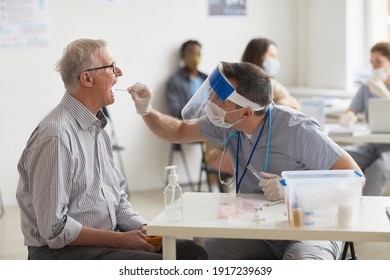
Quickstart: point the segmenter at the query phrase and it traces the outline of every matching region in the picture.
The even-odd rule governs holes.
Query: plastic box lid
[[[347,180],[351,179],[355,180],[364,181],[365,179],[364,175],[354,170],[302,170],[298,171],[283,171],[281,174],[282,177],[281,184],[285,186],[287,185],[286,181],[292,181],[296,180],[301,181],[316,181],[321,180],[319,181],[330,180]]]

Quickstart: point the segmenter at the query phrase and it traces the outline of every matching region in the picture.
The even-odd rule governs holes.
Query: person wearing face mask
[[[201,60],[201,44],[195,40],[188,40],[182,44],[180,51],[181,67],[167,80],[165,95],[170,114],[175,117],[181,119],[181,111],[185,105],[190,99],[207,77],[207,74],[198,70],[198,66]]]
[[[370,61],[372,65],[372,76],[368,83],[361,86],[346,112],[342,113],[339,118],[339,123],[347,127],[351,127],[358,119],[356,115],[359,113],[364,114],[366,121],[368,121],[368,102],[370,98],[385,99],[390,99],[390,42],[378,42],[370,50],[371,57]],[[364,172],[366,179],[365,187],[363,191],[363,195],[374,196],[384,195],[390,177],[390,144],[381,144],[367,143],[365,144],[345,146],[345,149],[356,161]]]
[[[181,111],[205,80],[207,78],[207,74],[198,70],[198,66],[201,60],[201,44],[196,40],[188,40],[181,45],[180,52],[181,66],[167,81],[165,95],[170,114],[178,119],[182,119]],[[221,155],[221,147],[217,146],[210,142],[206,142],[204,147],[205,153],[205,160],[208,166],[213,168],[217,168],[217,161],[219,164],[219,159]],[[222,168],[224,176],[228,176],[232,174],[232,170],[229,163],[228,157],[222,162]],[[183,148],[179,145],[173,145],[172,147],[175,151],[179,151]],[[210,183],[214,183],[214,180],[213,176],[209,176]]]
[[[128,88],[138,113],[152,132],[163,139],[175,143],[188,143],[206,141],[211,141],[217,145],[224,145],[224,151],[229,154],[234,173],[236,193],[254,193],[263,194],[267,200],[274,201],[283,199],[284,191],[280,183],[281,172],[287,170],[306,170],[351,169],[361,172],[360,168],[348,154],[324,133],[315,119],[289,107],[276,105],[272,101],[271,82],[268,75],[259,67],[252,63],[238,63],[220,62],[195,94],[182,110],[183,121],[159,112],[152,107],[152,91],[143,83],[136,83]],[[291,240],[254,240],[209,238],[204,241],[210,259],[339,259],[342,242],[322,240],[301,241]],[[261,180],[247,169],[250,164],[260,174]]]
[[[266,38],[253,38],[247,45],[242,56],[241,61],[244,62],[250,62],[255,64],[259,66],[270,76],[271,80],[272,90],[272,94],[274,103],[291,107],[298,110],[300,109],[300,106],[298,100],[290,94],[286,87],[279,83],[275,78],[279,73],[281,68],[280,62],[278,58],[278,49],[276,44],[272,41]]]

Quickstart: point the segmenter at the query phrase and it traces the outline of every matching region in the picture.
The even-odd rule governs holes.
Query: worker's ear
[[[93,76],[89,71],[85,71],[80,74],[80,82],[86,87],[92,87],[93,83]]]
[[[243,120],[252,118],[252,117],[254,114],[254,112],[252,108],[248,107],[246,108],[245,109],[243,116]]]

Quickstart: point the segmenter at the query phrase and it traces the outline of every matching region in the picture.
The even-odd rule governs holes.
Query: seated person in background
[[[371,48],[372,77],[367,84],[362,85],[356,95],[353,99],[348,110],[340,115],[340,123],[345,126],[350,127],[357,121],[356,113],[363,113],[368,123],[368,100],[372,98],[390,99],[390,42],[379,42]],[[367,143],[363,144],[346,146],[345,149],[354,159],[363,171],[366,178],[366,182],[363,191],[363,195],[372,196],[379,196],[385,193],[390,176],[390,144],[383,144]]]
[[[178,119],[182,119],[181,111],[185,105],[195,93],[207,77],[207,75],[197,69],[201,59],[201,44],[195,40],[188,40],[181,45],[180,52],[180,57],[182,66],[170,77],[166,85],[166,93],[165,95],[170,114]]]
[[[275,104],[285,105],[298,110],[300,109],[299,103],[295,97],[291,96],[287,88],[282,85],[276,81],[275,76],[279,73],[280,69],[280,63],[278,59],[278,50],[276,44],[270,40],[265,38],[255,38],[250,41],[247,45],[241,59],[242,62],[250,62],[255,64],[263,69],[269,75],[271,79],[272,91],[273,100]]]
[[[152,245],[145,241],[147,221],[136,213],[129,202],[125,191],[127,182],[114,165],[111,142],[105,128],[107,120],[101,109],[105,106],[114,103],[115,99],[112,88],[123,73],[107,50],[107,43],[102,40],[80,39],[69,44],[65,49],[62,57],[56,65],[64,83],[66,92],[58,106],[42,120],[32,134],[18,163],[18,169],[20,176],[16,196],[21,212],[21,225],[25,244],[28,248],[28,258],[34,260],[42,259],[73,260],[88,259],[117,260],[134,259],[143,260],[162,259],[161,245]],[[177,239],[177,256],[182,259],[207,259],[207,252],[193,241]]]
[[[201,60],[201,44],[195,40],[188,40],[181,45],[180,52],[180,57],[182,66],[169,79],[166,86],[166,91],[165,95],[170,114],[178,119],[182,119],[181,111],[205,80],[208,75],[198,70],[198,66]],[[232,175],[233,173],[228,154],[225,159],[221,159],[221,154],[222,148],[217,146],[210,142],[205,144],[205,160],[208,167],[212,167],[213,169],[218,170],[220,160],[223,160],[221,171],[225,174]],[[212,184],[216,183],[214,176],[209,176]],[[176,145],[174,149],[179,149]]]
[[[361,172],[360,168],[349,155],[323,132],[316,120],[295,110],[285,106],[273,105],[271,83],[267,74],[257,65],[250,63],[234,63],[222,62],[216,67],[202,86],[203,90],[198,92],[182,111],[183,121],[161,113],[151,107],[152,92],[146,85],[138,83],[128,88],[137,110],[151,131],[159,137],[174,143],[190,143],[210,140],[218,145],[224,145],[235,168],[236,193],[263,193],[268,200],[273,201],[283,199],[284,191],[280,183],[281,172],[285,170],[309,170],[350,169]],[[342,242],[321,240],[297,241],[278,240],[209,238],[205,240],[205,247],[211,259],[325,259],[334,260],[339,258]],[[246,171],[249,165],[259,172],[263,179],[259,181],[255,175]]]

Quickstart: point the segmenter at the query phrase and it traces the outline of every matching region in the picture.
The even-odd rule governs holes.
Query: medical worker
[[[368,123],[368,103],[369,99],[374,98],[386,100],[390,99],[390,42],[380,42],[371,47],[371,57],[370,61],[372,65],[372,76],[368,83],[361,86],[355,97],[353,99],[347,112],[341,114],[339,119],[341,124],[348,127],[353,125],[357,120],[356,113],[363,113]],[[363,171],[366,178],[366,182],[363,191],[363,195],[372,196],[379,196],[385,193],[390,176],[390,144],[383,144],[367,143],[365,144],[347,146],[345,149],[354,159]]]
[[[158,136],[171,142],[184,143],[209,140],[224,146],[230,156],[235,172],[236,193],[263,193],[268,200],[273,201],[283,199],[283,190],[279,182],[281,171],[288,170],[353,169],[361,173],[360,168],[347,153],[323,133],[316,120],[288,107],[272,104],[271,83],[269,77],[261,68],[251,63],[233,63],[221,62],[212,72],[198,91],[182,111],[183,121],[162,114],[151,107],[153,93],[145,84],[137,83],[128,89],[135,103],[136,110],[143,118],[148,127]],[[211,259],[338,259],[340,254],[341,241],[297,241],[226,239],[205,239],[205,247]],[[246,170],[250,164],[264,178],[260,181],[251,173]]]
[[[184,107],[206,79],[208,75],[204,72],[200,71],[198,67],[201,61],[201,56],[202,46],[200,42],[196,40],[187,40],[180,46],[180,62],[181,66],[167,81],[165,92],[165,96],[170,115],[182,120],[181,112]],[[205,160],[208,167],[207,170],[218,168],[217,165],[221,156],[221,151],[223,147],[217,146],[208,140],[204,145],[205,155]],[[231,175],[233,172],[230,163],[230,159],[226,156],[222,164],[222,173],[226,176]],[[180,151],[182,149],[181,145],[176,144],[171,147],[176,151]],[[208,175],[211,183],[215,181],[214,175]],[[219,184],[221,190],[223,186]]]

